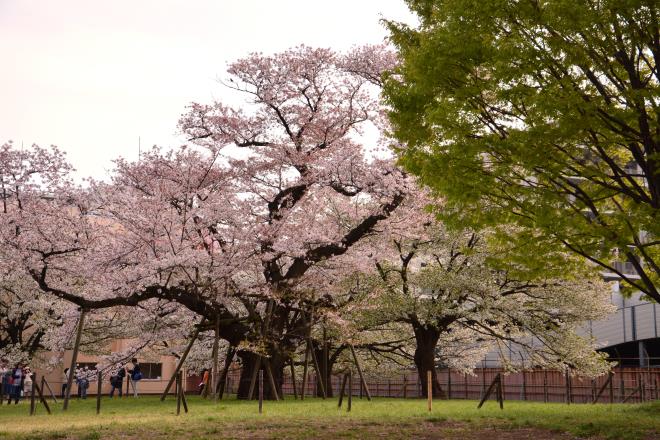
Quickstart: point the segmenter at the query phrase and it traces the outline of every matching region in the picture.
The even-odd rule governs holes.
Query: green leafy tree
[[[543,271],[544,260],[566,248],[620,277],[628,288],[637,289],[660,302],[660,37],[659,30],[660,2],[650,0],[406,0],[421,22],[415,28],[390,21],[391,38],[400,51],[401,63],[387,78],[384,94],[392,110],[393,133],[401,143],[402,163],[443,199],[442,218],[447,224],[477,228],[516,224],[515,234],[509,231],[499,237],[517,251],[518,259]]]

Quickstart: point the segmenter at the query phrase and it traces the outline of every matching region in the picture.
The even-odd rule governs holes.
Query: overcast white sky
[[[143,149],[154,145],[171,146],[183,143],[176,135],[176,122],[189,101],[209,102],[225,93],[216,79],[224,76],[227,63],[254,51],[271,53],[301,44],[346,49],[357,44],[381,42],[387,33],[378,20],[385,18],[408,22],[414,21],[402,0],[94,0],[0,0],[0,143],[11,140],[18,144],[56,145],[65,150],[80,176],[102,177],[111,166],[111,160],[119,156],[136,159],[140,136]]]

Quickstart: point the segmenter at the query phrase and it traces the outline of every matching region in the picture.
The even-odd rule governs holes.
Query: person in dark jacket
[[[131,385],[133,389],[134,397],[138,397],[138,386],[137,388],[138,383],[142,378],[142,374],[140,365],[136,357],[132,359],[133,369],[129,370],[130,376]]]
[[[109,396],[112,398],[117,388],[119,397],[122,397],[123,381],[126,375],[126,371],[124,366],[122,366],[115,375],[111,376],[110,380],[111,386],[111,390]]]
[[[9,397],[8,404],[11,403],[12,398],[14,400],[16,405],[19,402],[23,388],[25,376],[25,369],[18,363],[13,370],[11,378],[12,384],[11,393]]]

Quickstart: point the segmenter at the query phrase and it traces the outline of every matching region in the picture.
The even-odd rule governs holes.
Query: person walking
[[[119,397],[122,397],[123,380],[124,380],[126,373],[125,367],[122,366],[115,375],[111,376],[110,380],[111,386],[111,390],[109,396],[112,398],[114,395],[115,389],[117,389]]]
[[[136,357],[132,359],[133,369],[129,370],[130,376],[131,385],[133,390],[134,397],[138,398],[138,383],[142,378],[142,374],[140,365]]]
[[[2,359],[0,362],[0,399],[4,400],[4,396],[10,394],[10,390],[9,383],[11,375],[11,371],[8,367],[6,360]]]
[[[202,372],[202,380],[198,386],[198,391],[201,396],[205,391],[205,390],[208,385],[209,374],[209,370],[205,367]]]
[[[78,388],[78,398],[87,399],[87,390],[89,386],[89,381],[88,374],[89,376],[89,371],[87,367],[83,369],[77,369],[76,374],[76,381]]]
[[[64,399],[66,396],[66,392],[68,384],[69,370],[69,368],[65,368],[63,372],[63,381],[61,387],[61,397]]]
[[[12,384],[11,393],[9,397],[8,404],[10,404],[12,399],[16,402],[14,403],[17,404],[21,398],[21,395],[23,390],[24,380],[24,368],[20,364],[16,364],[15,368],[12,371],[12,377],[11,375]]]

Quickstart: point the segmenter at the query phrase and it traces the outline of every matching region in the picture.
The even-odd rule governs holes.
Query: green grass
[[[441,438],[462,439],[529,438],[542,439],[571,437],[613,439],[647,439],[660,438],[660,402],[642,405],[573,405],[507,401],[503,411],[490,401],[479,411],[475,401],[434,401],[433,411],[429,414],[424,400],[376,399],[372,402],[354,399],[352,411],[338,410],[336,399],[307,399],[303,402],[290,398],[282,402],[264,402],[264,414],[259,415],[257,403],[229,399],[217,403],[195,397],[189,397],[190,412],[176,417],[173,397],[162,403],[155,397],[104,399],[100,416],[95,414],[95,400],[72,401],[68,412],[63,412],[57,404],[51,416],[47,415],[45,409],[39,404],[36,416],[28,416],[29,406],[25,401],[16,406],[0,405],[0,438],[36,439],[55,439],[154,438],[158,439],[175,438],[201,439],[212,438],[369,438],[379,437],[396,438]]]

